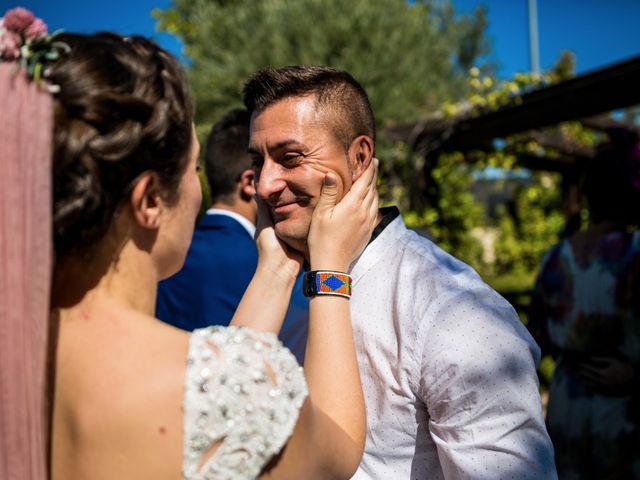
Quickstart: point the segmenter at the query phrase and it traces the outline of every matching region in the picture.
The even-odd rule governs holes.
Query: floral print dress
[[[557,362],[550,389],[547,416],[547,426],[554,445],[559,478],[564,479],[640,478],[640,418],[637,385],[628,393],[613,395],[595,391],[580,383],[573,374],[580,362],[588,362],[595,356],[614,357],[633,365],[637,374],[640,363],[640,233],[612,232],[603,236],[595,242],[576,246],[568,240],[562,241],[547,253],[532,296],[529,325],[545,354],[552,354]]]

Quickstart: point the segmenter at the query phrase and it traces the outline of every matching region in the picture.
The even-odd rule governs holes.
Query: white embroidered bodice
[[[280,451],[292,433],[301,407],[307,394],[307,389],[302,370],[295,358],[281,343],[274,334],[257,332],[240,327],[210,327],[193,331],[191,335],[185,381],[183,479],[188,480],[255,479],[270,459]]]

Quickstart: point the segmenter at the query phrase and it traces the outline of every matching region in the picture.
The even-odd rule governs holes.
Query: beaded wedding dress
[[[291,353],[283,346],[274,334],[257,332],[239,327],[210,327],[193,331],[191,335],[185,380],[183,478],[187,480],[239,480],[256,478],[270,459],[280,451],[292,433],[301,407],[307,394],[307,389],[302,370]]]

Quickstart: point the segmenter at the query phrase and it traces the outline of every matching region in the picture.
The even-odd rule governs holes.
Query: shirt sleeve
[[[440,304],[439,308],[429,320],[421,361],[420,395],[427,407],[429,415],[429,432],[438,449],[438,454],[444,477],[448,479],[557,479],[553,458],[553,448],[543,421],[536,368],[540,355],[539,349],[509,304],[487,286],[479,289],[459,292]]]

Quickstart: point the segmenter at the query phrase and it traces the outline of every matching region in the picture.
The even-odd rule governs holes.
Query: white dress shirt
[[[553,449],[543,421],[536,368],[540,355],[539,349],[508,303],[485,284],[471,268],[444,252],[427,239],[406,228],[399,216],[383,229],[352,266],[353,294],[351,301],[352,320],[367,412],[367,437],[363,460],[353,479],[413,480],[430,479],[556,479]]]

